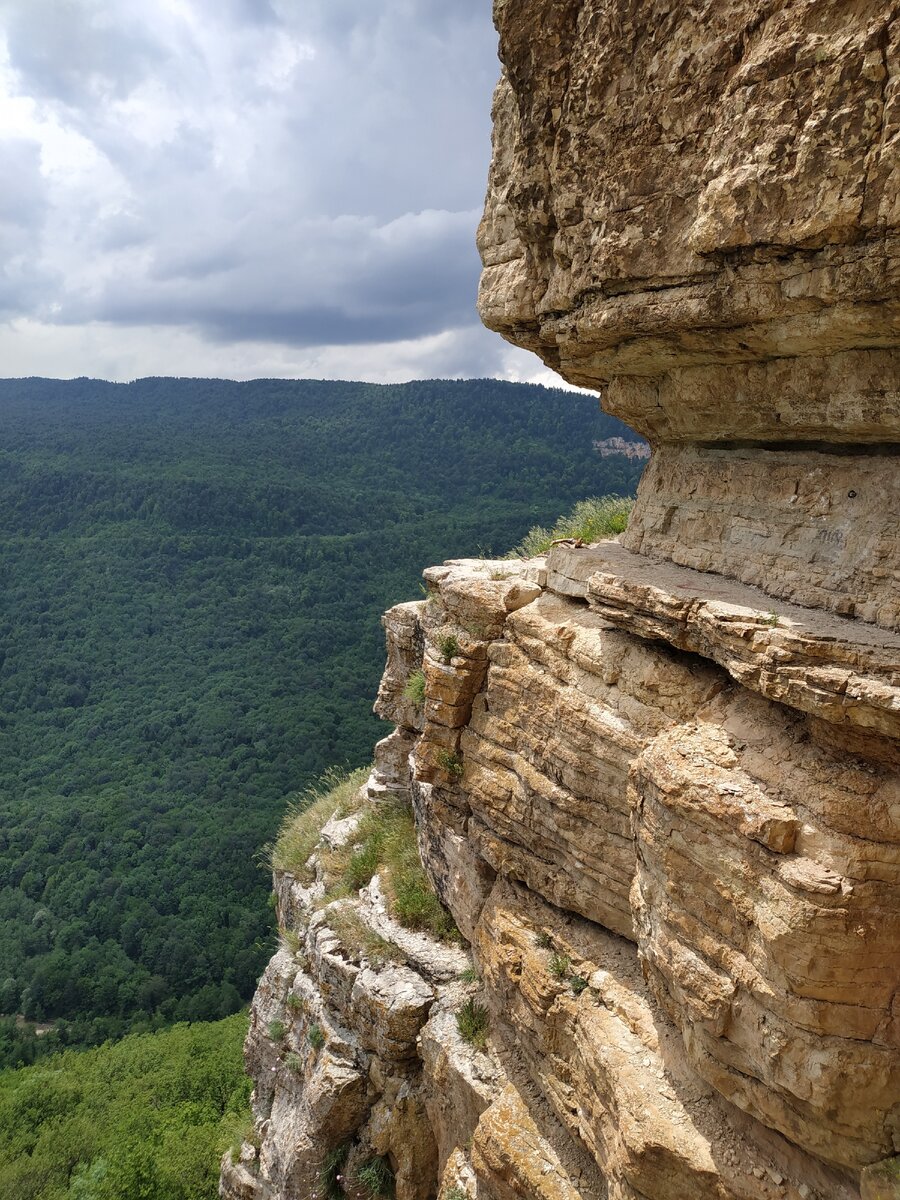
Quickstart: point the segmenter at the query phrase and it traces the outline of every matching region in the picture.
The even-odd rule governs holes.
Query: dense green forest
[[[507,548],[585,495],[634,492],[641,465],[621,456],[600,459],[591,442],[627,431],[588,396],[490,380],[382,386],[331,382],[144,379],[131,384],[30,379],[0,381],[0,672],[4,701],[0,715],[0,1014],[0,1063],[25,1062],[59,1044],[87,1044],[176,1021],[215,1019],[236,1011],[250,995],[270,945],[269,880],[258,862],[290,795],[332,764],[360,765],[383,730],[370,712],[384,655],[380,613],[390,604],[416,596],[421,568],[442,558]],[[38,1042],[10,1018],[17,1013],[58,1026]]]
[[[6,1200],[209,1200],[216,1195],[219,1157],[249,1129],[249,1081],[242,1072],[241,1043],[248,1022],[240,1013],[220,1022],[177,1026],[162,1032],[138,1035],[88,1051],[68,1051],[24,1069],[0,1072],[0,1195]]]

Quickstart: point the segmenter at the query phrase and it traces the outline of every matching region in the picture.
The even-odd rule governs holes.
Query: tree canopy
[[[586,395],[490,380],[421,382],[394,386],[308,381],[140,380],[131,384],[27,379],[0,381],[0,676],[5,700],[0,718],[0,1014],[0,1063],[29,1062],[40,1050],[234,1013],[250,995],[270,947],[269,882],[258,861],[291,795],[331,765],[363,765],[383,730],[370,711],[383,661],[382,610],[419,593],[420,570],[447,557],[504,550],[587,494],[633,494],[642,465],[622,455],[600,458],[592,442],[630,432]],[[59,1027],[38,1041],[11,1018],[18,1013]]]

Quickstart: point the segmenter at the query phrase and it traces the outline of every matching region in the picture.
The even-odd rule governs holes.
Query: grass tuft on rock
[[[342,1185],[342,1173],[351,1148],[350,1143],[346,1142],[330,1150],[324,1159],[320,1174],[320,1182],[323,1192],[324,1200],[342,1200],[347,1195]]]
[[[456,1013],[457,1026],[461,1037],[469,1044],[479,1049],[484,1049],[486,1045],[488,1022],[488,1011],[486,1007],[477,1003],[474,998],[469,997]]]
[[[631,498],[610,495],[590,498],[578,502],[569,514],[561,516],[550,530],[540,526],[532,527],[521,542],[509,553],[508,557],[525,559],[544,554],[549,550],[553,541],[565,538],[581,539],[585,544],[617,536],[625,530],[634,502]]]
[[[376,933],[361,917],[356,909],[348,904],[330,910],[327,915],[328,925],[340,939],[347,949],[356,949],[366,958],[373,967],[385,966],[388,962],[405,963],[407,958],[399,948]]]
[[[419,707],[424,703],[426,688],[426,681],[424,672],[421,668],[411,672],[407,679],[406,683],[403,690],[403,698]]]
[[[461,649],[459,642],[455,634],[450,633],[440,636],[437,640],[438,648],[440,652],[442,660],[445,665],[449,665],[452,659],[460,655]]]
[[[326,873],[334,882],[330,895],[351,895],[357,893],[378,873],[382,881],[391,916],[406,928],[424,932],[446,941],[458,941],[459,934],[451,918],[435,893],[420,861],[414,820],[409,805],[399,801],[384,801],[369,808],[363,816],[350,845],[334,851],[325,864]]]
[[[337,769],[328,770],[317,782],[301,793],[291,802],[270,855],[271,865],[275,870],[288,871],[307,884],[313,881],[314,873],[308,868],[308,862],[318,841],[322,829],[332,817],[348,816],[355,809],[357,793],[368,776],[368,767],[350,772]]]
[[[395,1196],[395,1183],[394,1174],[387,1159],[382,1156],[371,1158],[356,1170],[356,1180],[373,1200],[386,1200]]]
[[[549,959],[548,968],[550,974],[554,979],[561,980],[567,978],[571,971],[571,960],[567,954],[559,952],[554,952]]]

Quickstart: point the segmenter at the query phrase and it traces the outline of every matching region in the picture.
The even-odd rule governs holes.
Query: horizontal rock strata
[[[490,1020],[487,1056],[460,1041],[454,1012],[474,987],[458,982],[466,957],[391,922],[375,879],[356,903],[367,928],[400,950],[404,962],[372,967],[330,927],[331,905],[317,912],[308,888],[286,876],[278,880],[279,912],[284,926],[301,932],[300,965],[283,950],[259,989],[248,1049],[262,1137],[255,1166],[269,1191],[246,1192],[247,1162],[225,1166],[226,1196],[295,1200],[320,1177],[324,1153],[343,1141],[390,1157],[400,1200],[459,1189],[468,1197],[771,1198],[852,1200],[861,1168],[897,1152],[899,1053],[894,995],[900,972],[900,778],[884,732],[849,754],[820,731],[863,728],[827,706],[815,670],[851,659],[834,626],[856,640],[856,667],[887,653],[871,626],[777,603],[774,616],[749,605],[746,586],[676,566],[661,570],[614,542],[577,550],[561,547],[531,564],[460,561],[428,573],[429,598],[385,614],[390,659],[377,707],[401,723],[380,745],[368,793],[376,806],[406,788],[416,812],[421,857],[472,950]],[[287,1045],[273,1048],[266,1030],[289,991],[306,997],[328,1039],[328,1054],[282,1083]],[[793,678],[792,688],[756,685],[746,672],[754,662]],[[426,695],[410,710],[402,671],[424,674]],[[354,836],[352,818],[325,826],[329,843]],[[719,647],[718,621],[743,655]]]

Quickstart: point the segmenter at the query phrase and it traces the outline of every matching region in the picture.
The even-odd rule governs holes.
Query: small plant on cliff
[[[292,954],[297,954],[300,949],[300,938],[298,933],[293,930],[281,927],[279,930],[279,936],[285,948]]]
[[[406,928],[425,931],[445,941],[458,941],[458,931],[436,894],[422,866],[418,851],[415,823],[410,807],[403,803],[381,802],[365,812],[356,831],[353,844],[335,851],[326,862],[327,873],[336,880],[329,893],[331,897],[358,893],[378,872],[391,916]]]
[[[320,780],[293,800],[283,821],[276,841],[269,854],[272,869],[290,872],[304,883],[311,883],[315,875],[306,865],[318,842],[322,828],[334,816],[345,816],[354,810],[357,795],[368,774],[367,768],[351,772],[332,769],[325,773]]]
[[[419,861],[418,860],[397,872],[390,881],[392,915],[406,928],[427,932],[445,941],[459,941],[459,932],[452,918],[438,898]]]
[[[304,1063],[302,1058],[297,1052],[291,1052],[286,1056],[285,1063],[288,1069],[297,1074],[302,1074],[304,1067]]]
[[[510,552],[509,558],[529,558],[546,553],[553,541],[566,538],[581,539],[585,544],[611,538],[625,530],[634,503],[632,499],[612,495],[599,498],[590,498],[579,502],[569,514],[560,517],[551,530],[541,526],[532,527],[521,543]]]
[[[342,1185],[343,1171],[350,1149],[350,1144],[345,1142],[331,1150],[326,1156],[323,1162],[319,1177],[323,1193],[324,1200],[343,1200],[346,1194]]]
[[[281,1042],[285,1036],[286,1030],[286,1025],[280,1020],[276,1019],[269,1022],[267,1028],[268,1037],[274,1042]]]
[[[486,1042],[488,1023],[488,1010],[470,997],[464,1003],[456,1013],[457,1028],[463,1040],[479,1049],[484,1049]]]
[[[407,679],[403,692],[403,698],[420,707],[424,702],[425,697],[426,683],[424,671],[419,669],[412,672]]]
[[[461,649],[458,640],[454,634],[446,634],[437,639],[438,648],[445,665],[449,665],[453,658],[459,656]]]
[[[554,952],[551,956],[548,965],[548,971],[552,977],[559,980],[567,978],[570,974],[571,970],[571,962],[568,955],[558,952]]]
[[[326,1043],[326,1037],[321,1027],[317,1022],[310,1025],[307,1035],[307,1039],[311,1047],[317,1051],[322,1049]]]
[[[553,941],[551,936],[545,929],[535,935],[535,944],[537,948],[547,950],[553,950]]]
[[[458,1186],[454,1186],[441,1193],[440,1200],[470,1200],[464,1189]]]
[[[291,1012],[298,1014],[303,1014],[307,1011],[308,1003],[305,997],[292,992],[287,995],[286,1005]]]
[[[468,984],[473,984],[479,982],[479,977],[477,971],[474,967],[467,968],[459,974],[458,979],[462,982]]]
[[[233,1165],[238,1162],[243,1144],[247,1142],[258,1146],[255,1134],[255,1123],[251,1112],[228,1112],[223,1119],[222,1131],[227,1138],[230,1158]]]
[[[359,952],[367,959],[372,967],[380,967],[389,962],[405,963],[406,958],[400,949],[383,938],[368,926],[353,907],[346,906],[336,907],[328,912],[328,924],[338,936],[346,950]]]
[[[464,770],[464,766],[462,758],[460,754],[443,750],[439,750],[436,756],[437,762],[441,769],[447,772],[455,781],[462,777]]]
[[[356,1173],[356,1180],[367,1191],[368,1196],[376,1200],[394,1197],[395,1193],[395,1185],[394,1174],[387,1159],[381,1155],[369,1160],[359,1167]]]
[[[585,976],[578,974],[573,974],[569,979],[569,984],[574,995],[579,996],[588,986],[588,980]]]

